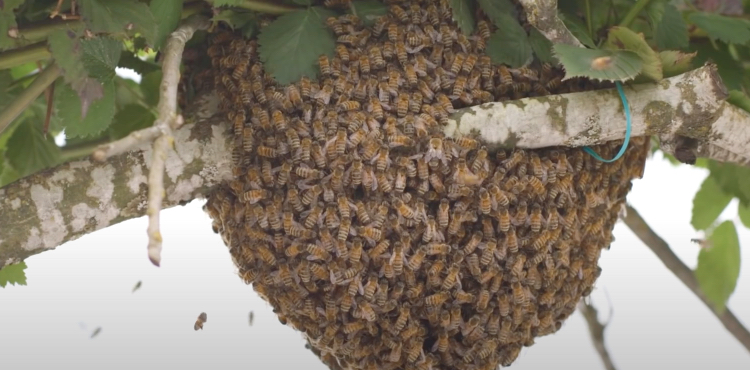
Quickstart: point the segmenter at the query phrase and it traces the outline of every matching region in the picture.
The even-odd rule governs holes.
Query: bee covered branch
[[[625,138],[626,120],[621,99],[615,89],[602,90],[546,96],[483,104],[457,110],[451,117],[443,132],[450,137],[476,136],[490,148],[511,148],[516,147],[529,149],[556,146],[574,147],[594,145]],[[750,163],[750,155],[746,143],[750,141],[750,131],[744,129],[750,122],[750,114],[726,102],[727,92],[714,66],[709,64],[689,72],[664,80],[657,84],[643,84],[625,87],[625,93],[631,110],[632,124],[632,136],[657,135],[664,141],[671,141],[675,137],[694,138],[696,154],[720,161],[733,162],[744,165]],[[681,148],[674,145],[665,145],[664,149],[673,154]]]

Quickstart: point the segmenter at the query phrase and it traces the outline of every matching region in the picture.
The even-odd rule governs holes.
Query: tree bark
[[[146,214],[148,189],[147,182],[152,156],[152,146],[147,143],[139,148],[111,158],[103,163],[88,159],[71,162],[32,175],[8,185],[0,190],[0,267],[19,262],[28,257],[56,247],[66,242],[117,223]],[[214,116],[218,105],[216,95],[205,95],[196,101],[191,111],[185,113],[187,123],[175,132],[175,149],[169,150],[166,165],[164,208],[169,208],[205,196],[212,187],[231,177],[231,131],[229,125]]]

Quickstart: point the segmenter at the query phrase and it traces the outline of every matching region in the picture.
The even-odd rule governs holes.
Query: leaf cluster
[[[730,89],[729,102],[750,112],[750,99],[747,94],[750,83],[747,62],[750,58],[750,21],[740,17],[716,13],[711,9],[701,9],[693,5],[680,10],[669,0],[651,0],[638,13],[632,1],[618,0],[597,2],[580,0],[560,2],[560,16],[567,28],[586,48],[567,45],[553,45],[554,54],[566,70],[566,78],[579,76],[608,81],[655,81],[684,72],[709,60],[715,63],[724,82]],[[695,275],[704,293],[719,310],[723,310],[736,285],[740,267],[740,248],[734,221],[719,222],[719,217],[734,199],[738,200],[738,221],[750,229],[750,169],[729,164],[703,160],[696,165],[708,169],[709,174],[694,197],[691,224],[696,230],[707,232],[707,241],[699,253]],[[675,164],[680,163],[665,153],[666,157]]]

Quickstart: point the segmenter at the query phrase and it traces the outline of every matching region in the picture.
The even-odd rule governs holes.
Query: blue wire
[[[607,160],[604,159],[595,152],[594,150],[587,146],[583,148],[584,150],[596,159],[603,162],[608,163],[614,162],[620,158],[625,152],[628,146],[631,134],[631,114],[629,105],[621,84],[618,80],[615,84],[621,98],[625,112],[626,118],[626,132],[624,141],[619,151],[613,159]]]

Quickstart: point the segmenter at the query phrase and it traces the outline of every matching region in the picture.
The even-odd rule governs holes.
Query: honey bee
[[[474,68],[479,58],[479,56],[478,55],[473,53],[469,53],[465,58],[461,66],[461,71],[464,73],[469,74]]]
[[[445,255],[451,252],[451,246],[447,244],[443,243],[431,243],[427,245],[425,250],[426,254],[431,256],[434,255]]]
[[[240,200],[247,203],[252,204],[258,203],[259,201],[270,197],[270,192],[266,190],[250,190],[241,194]]]
[[[518,251],[518,239],[516,233],[515,228],[511,227],[506,233],[506,237],[505,242],[508,247],[508,250],[512,253],[517,253]]]
[[[365,55],[361,55],[359,59],[359,65],[360,71],[362,75],[369,75],[371,71],[371,67],[369,58]]]
[[[409,17],[405,10],[399,6],[397,5],[392,5],[389,7],[389,11],[398,19],[403,23],[408,23],[409,21]]]
[[[542,209],[540,204],[533,204],[529,220],[532,232],[537,233],[540,231],[542,223]]]
[[[326,76],[331,75],[331,67],[329,59],[327,55],[320,55],[318,59],[318,63],[320,72],[323,76]]]
[[[203,328],[203,326],[207,320],[207,314],[204,312],[202,312],[198,317],[194,325],[194,329],[195,331],[204,329]]]
[[[441,292],[430,295],[425,298],[425,305],[433,307],[442,305],[444,303],[450,298],[450,293],[446,291],[441,291]]]
[[[493,259],[493,257],[497,248],[497,243],[495,239],[491,239],[487,241],[480,259],[480,264],[484,266],[488,265]]]

